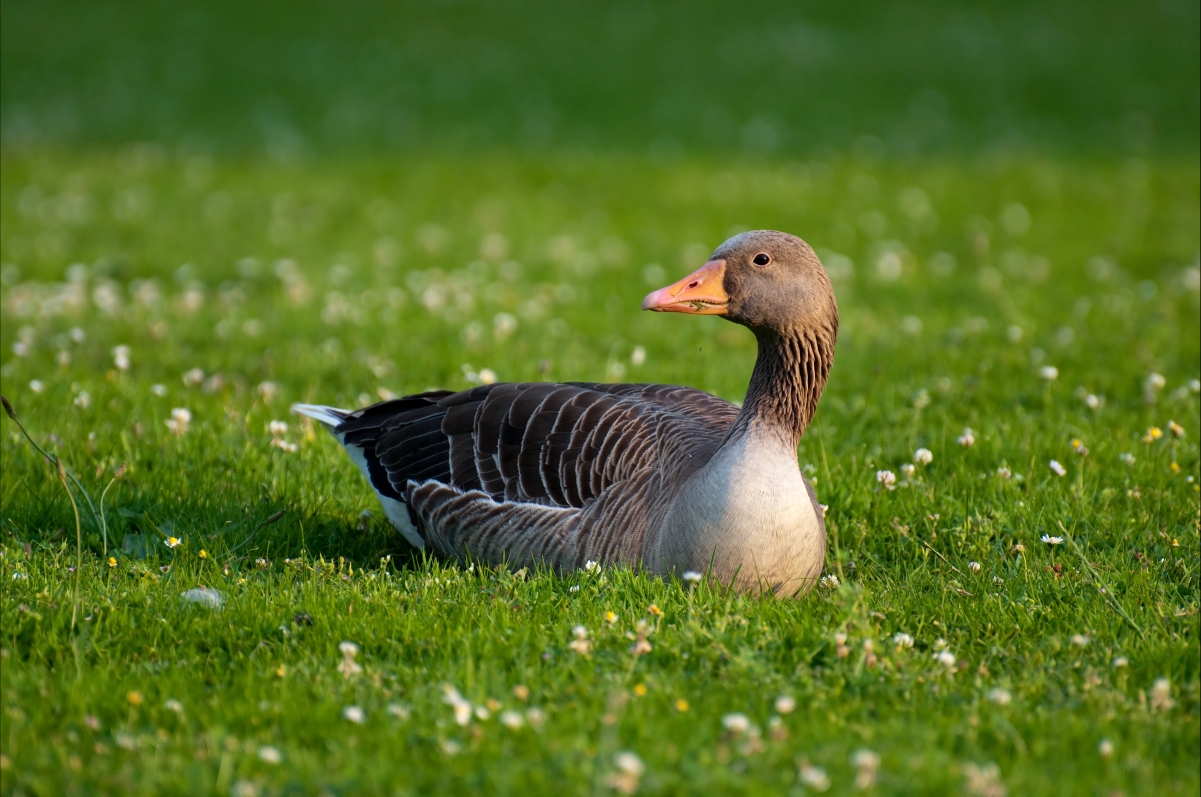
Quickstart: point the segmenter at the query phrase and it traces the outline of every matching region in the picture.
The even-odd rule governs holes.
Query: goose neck
[[[833,335],[827,336],[808,331],[781,333],[773,331],[756,331],[758,354],[743,407],[733,429],[735,434],[770,435],[781,439],[795,449],[812,418],[825,386],[833,356]]]

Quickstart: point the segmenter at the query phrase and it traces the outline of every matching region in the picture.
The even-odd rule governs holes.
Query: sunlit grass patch
[[[1196,162],[1086,163],[1033,158],[899,163],[836,157],[792,163],[687,161],[672,167],[633,157],[496,158],[318,162],[299,169],[173,156],[5,152],[0,190],[0,252],[3,258],[0,385],[46,458],[2,418],[2,785],[11,792],[217,790],[222,793],[494,791],[783,792],[876,788],[921,793],[1189,792],[1198,772],[1198,183]],[[385,521],[361,477],[326,432],[286,411],[294,400],[353,406],[432,387],[463,388],[486,380],[609,379],[687,383],[739,401],[755,354],[750,334],[717,319],[665,318],[636,312],[644,292],[695,267],[732,230],[770,226],[801,234],[817,248],[833,277],[843,323],[829,390],[798,455],[826,510],[831,544],[822,586],[799,602],[730,595],[698,578],[667,581],[603,566],[568,576],[430,561],[411,551]],[[60,456],[81,515],[78,547],[73,511],[52,459]]]

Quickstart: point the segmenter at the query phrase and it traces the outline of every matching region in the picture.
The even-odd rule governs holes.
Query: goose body
[[[661,575],[698,571],[741,590],[793,595],[811,588],[823,567],[826,539],[822,511],[796,460],[797,445],[825,386],[837,328],[837,312],[826,274],[807,243],[787,234],[761,231],[731,238],[696,273],[647,297],[643,309],[721,315],[752,328],[759,341],[759,355],[742,408],[693,388],[650,384],[516,383],[487,385],[460,392],[436,391],[396,399],[355,411],[295,404],[294,411],[318,420],[332,432],[371,483],[391,523],[412,544],[443,556],[525,566],[543,562],[567,572],[591,562],[630,564]]]

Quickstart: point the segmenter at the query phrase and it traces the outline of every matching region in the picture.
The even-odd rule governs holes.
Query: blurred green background
[[[33,144],[110,144],[147,140],[202,151],[297,157],[314,154],[428,149],[631,150],[668,158],[696,151],[791,155],[855,148],[901,156],[994,149],[1133,154],[1196,153],[1199,115],[1199,11],[1197,2],[909,2],[905,3],[527,2],[186,3],[7,0],[0,10],[0,119],[5,147]]]

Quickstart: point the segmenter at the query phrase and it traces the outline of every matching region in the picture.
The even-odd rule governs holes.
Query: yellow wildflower
[[[118,563],[116,558],[110,556],[107,561],[108,566],[111,568],[115,568]]]

